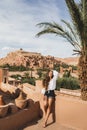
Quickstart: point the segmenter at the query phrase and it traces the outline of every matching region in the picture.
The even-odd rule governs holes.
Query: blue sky
[[[21,48],[22,48],[27,51],[43,53],[41,54],[46,55],[50,55],[58,57],[71,57],[73,52],[72,50],[73,50],[72,46],[63,39],[53,35],[44,35],[38,38],[34,36],[38,33],[41,29],[35,26],[37,24],[41,22],[49,22],[54,21],[60,23],[60,20],[63,19],[70,21],[69,15],[67,9],[65,2],[65,0],[4,0],[0,1],[0,2],[0,57],[5,57],[8,52],[17,50]]]

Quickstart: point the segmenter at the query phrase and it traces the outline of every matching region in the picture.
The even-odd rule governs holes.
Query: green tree
[[[34,85],[34,87],[36,83],[35,80],[36,82],[35,78],[31,78],[33,77],[29,78],[23,77],[21,81],[22,81],[22,85],[24,83],[28,83]]]
[[[70,77],[66,78],[68,77],[64,77],[62,78],[58,78],[57,82],[57,86],[56,89],[59,90],[60,90],[60,88],[70,89],[73,90],[80,89],[79,83],[77,78],[73,77]]]
[[[70,70],[68,71],[67,69],[63,75],[63,77],[68,77],[66,78],[71,77]]]
[[[38,33],[37,36],[39,36],[43,34],[50,33],[60,36],[61,36],[66,39],[67,39],[68,42],[72,44],[71,45],[75,48],[74,50],[74,54],[79,54],[80,56],[78,65],[79,67],[78,71],[79,73],[79,80],[81,89],[81,93],[82,99],[87,101],[87,0],[80,0],[80,4],[78,4],[74,1],[76,0],[65,0],[67,6],[72,20],[72,22],[70,23],[66,21],[62,20],[62,23],[66,25],[67,29],[66,31],[65,26],[63,26],[59,24],[54,22],[52,23],[45,22],[43,23],[39,23],[38,26],[43,27],[43,30]]]
[[[29,78],[29,74],[30,73],[26,72],[24,73],[24,77],[28,79]]]
[[[42,70],[38,69],[37,72],[37,73],[40,79],[42,76]]]

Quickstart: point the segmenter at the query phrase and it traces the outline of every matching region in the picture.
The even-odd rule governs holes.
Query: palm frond
[[[84,39],[86,42],[86,47],[87,45],[87,0],[83,0],[83,13],[84,25],[84,33],[83,31],[84,35]],[[84,42],[83,41],[83,43],[84,43]]]
[[[53,23],[47,23],[46,21],[45,23],[40,23],[36,25],[40,27],[43,27],[43,30],[36,34],[37,37],[41,36],[42,35],[47,33],[52,33],[58,36],[63,37],[64,38],[67,39],[68,42],[70,42],[74,46],[74,48],[78,49],[79,48],[80,49],[80,47],[76,41],[76,40],[74,40],[74,38],[72,37],[71,33],[75,33],[73,31],[71,28],[72,32],[71,33],[67,30],[64,29],[64,27],[61,26],[62,26],[54,22]],[[70,27],[68,27],[68,25],[67,26],[69,29]],[[69,25],[70,26],[70,25]]]
[[[59,30],[63,32],[63,30],[62,26],[57,24],[58,23],[52,22],[54,23],[42,22],[44,23],[40,23],[35,26],[37,26],[41,27],[39,28],[44,27],[44,29],[48,27],[48,28],[51,27],[49,28],[54,28]]]
[[[79,39],[77,34],[73,26],[68,22],[64,20],[60,20],[67,26],[67,31],[69,28],[70,32],[70,36],[71,36],[73,40],[75,45],[80,49],[81,49],[80,45],[79,42],[80,44],[80,39]]]
[[[78,34],[81,40],[83,39],[83,32],[82,34],[83,30],[83,20],[81,12],[79,8],[75,2],[73,1],[75,0],[65,0],[70,13],[73,23],[76,28]]]
[[[80,12],[81,12],[82,15],[83,11],[83,7],[82,2],[84,0],[79,0],[79,2],[77,4],[78,7]]]
[[[36,37],[38,37],[42,35],[48,33],[46,34],[50,33],[57,34],[56,30],[53,29],[48,27],[48,28],[45,29],[36,34]]]
[[[69,28],[71,33],[72,33],[74,39],[78,42],[78,39],[76,33],[73,28],[75,27],[71,27],[73,26],[68,22],[62,19],[61,21],[68,27],[66,28]]]
[[[72,50],[75,52],[79,54],[83,53],[82,52],[78,50]]]

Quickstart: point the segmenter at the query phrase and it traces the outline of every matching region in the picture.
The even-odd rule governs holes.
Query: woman
[[[55,95],[54,91],[56,88],[56,81],[58,77],[58,72],[55,70],[51,71],[53,70],[49,71],[46,77],[43,81],[43,87],[46,89],[42,89],[42,93],[44,94],[43,103],[45,117],[44,126],[43,125],[44,129],[47,125],[47,121],[51,112],[53,108],[52,109],[53,105],[53,104],[55,100]]]

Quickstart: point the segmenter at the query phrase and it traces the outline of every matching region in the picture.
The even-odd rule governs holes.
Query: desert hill
[[[65,63],[69,65],[77,65],[78,63],[79,57],[75,57],[63,58],[56,58],[58,57],[54,58],[57,60],[61,60],[60,61]]]
[[[48,68],[46,67],[51,68],[53,68],[54,63],[55,64],[59,64],[64,62],[65,63],[71,65],[77,65],[78,61],[78,57],[68,58],[63,58],[65,59],[61,58],[56,58],[52,56],[45,56],[41,55],[41,53],[32,52],[28,52],[21,49],[13,52],[8,53],[6,57],[5,58],[1,58],[0,61],[0,66],[6,64],[19,66],[22,65],[26,67],[35,68]]]
[[[11,65],[15,65],[18,66],[22,65],[26,67],[35,68],[48,68],[46,67],[51,68],[53,68],[53,65],[56,64],[61,63],[61,61],[55,59],[54,57],[50,56],[45,56],[41,55],[41,53],[32,52],[28,52],[21,49],[20,50],[16,50],[18,51],[8,53],[6,57],[5,58],[1,58],[0,61],[0,66],[3,65],[7,64]]]

